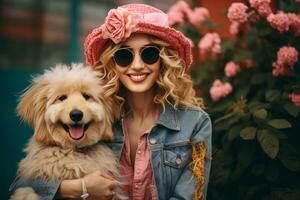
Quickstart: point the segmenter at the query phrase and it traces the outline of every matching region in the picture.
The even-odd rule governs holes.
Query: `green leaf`
[[[267,26],[260,26],[260,28],[258,30],[258,34],[262,37],[271,33],[271,29]]]
[[[279,99],[280,97],[280,91],[276,90],[270,90],[266,92],[265,96],[267,101],[272,102],[273,102]]]
[[[209,28],[212,28],[213,26],[212,22],[210,20],[206,20],[202,23],[203,27]]]
[[[256,134],[256,128],[254,127],[247,127],[245,128],[240,132],[240,136],[245,140],[253,140],[255,138]]]
[[[243,62],[244,60],[252,58],[252,52],[246,49],[240,49],[236,52],[235,52],[233,60],[237,62]]]
[[[289,121],[288,121],[284,119],[274,119],[272,120],[271,120],[267,123],[270,125],[275,128],[279,129],[290,128],[292,127]]]
[[[254,165],[254,166],[251,171],[253,175],[254,174],[255,176],[259,176],[262,175],[263,171],[264,173],[264,168],[265,168],[264,164],[258,164]]]
[[[234,167],[230,174],[230,180],[234,182],[238,181],[241,176],[245,171],[245,168],[239,163],[237,163]]]
[[[281,146],[280,151],[278,155],[278,158],[287,169],[291,171],[298,171],[300,168],[300,163],[298,157],[298,153],[296,149],[291,145],[290,144],[282,143]]]
[[[232,117],[233,117],[234,113],[231,112],[215,120],[214,124],[217,124]]]
[[[257,73],[259,74],[254,74],[252,78],[251,79],[251,83],[254,84],[258,85],[259,84],[263,83],[263,82],[265,79],[265,75],[261,73]]]
[[[244,145],[240,147],[239,146],[239,151],[237,153],[237,157],[236,157],[239,164],[245,168],[248,168],[251,164],[253,160],[257,160],[255,158],[255,149],[250,147],[250,145],[248,145],[252,143],[249,143]]]
[[[224,116],[215,120],[214,125],[215,132],[216,131],[228,130],[232,125],[236,123],[240,120],[240,116],[236,115],[234,112],[230,112],[232,113],[227,114]]]
[[[298,159],[296,159],[298,158],[294,156],[290,156],[286,155],[288,156],[280,156],[280,158],[279,158],[284,166],[291,171],[298,171],[300,168],[300,163]]]
[[[269,128],[269,131],[275,134],[278,139],[286,139],[289,137],[286,135],[287,134],[277,129],[273,129]]]
[[[258,195],[261,194],[269,188],[269,186],[268,186],[264,183],[258,184],[260,183],[255,183],[257,184],[250,184],[245,187],[244,188],[242,193],[240,193],[241,191],[239,190],[240,195],[239,195],[237,199],[250,200],[254,199],[258,199]],[[226,199],[234,199],[232,198],[223,198]],[[267,200],[265,197],[264,200]]]
[[[270,162],[267,167],[265,171],[265,176],[268,181],[274,182],[278,179],[279,175],[279,170],[277,166],[274,162]]]
[[[238,136],[240,132],[241,126],[237,125],[239,126],[235,126],[231,127],[228,133],[228,139],[229,141],[233,141],[237,136],[238,138]]]
[[[266,110],[264,109],[260,109],[256,111],[252,114],[257,118],[264,119],[266,119],[267,115],[268,115]]]
[[[247,112],[249,113],[245,113],[241,118],[241,120],[249,122],[247,121],[249,121],[251,117],[251,113]]]
[[[272,159],[274,159],[277,155],[279,151],[279,141],[277,137],[276,137],[272,134],[266,129],[262,129],[264,130],[259,130],[257,136],[258,140],[260,144],[260,145],[265,153]]]
[[[236,91],[236,94],[235,95],[237,99],[239,98],[246,97],[248,94],[250,89],[250,85],[245,85],[247,86],[243,86],[239,87]]]
[[[256,101],[252,101],[251,103],[250,101],[248,108],[249,106],[250,111],[253,112],[260,109],[264,109],[262,108],[267,109],[271,107],[271,105],[269,104],[263,103]]]
[[[225,112],[226,112],[226,110],[234,103],[231,101],[225,101],[220,104],[216,104],[218,105],[212,107],[211,110],[212,113]]]
[[[217,151],[219,152],[215,154],[214,159],[214,163],[215,163],[212,167],[212,174],[211,174],[213,182],[216,184],[224,184],[227,182],[230,175],[232,169],[231,168],[233,160],[233,156],[232,153],[227,151],[228,150],[221,149]]]
[[[234,45],[234,42],[230,40],[226,40],[221,43],[223,53],[224,52],[225,52],[229,50],[233,49]]]
[[[216,23],[210,20],[205,20],[202,24],[202,26],[208,29],[215,29],[215,30],[219,29],[223,29],[224,25],[222,24]]]
[[[296,117],[299,115],[299,108],[292,103],[290,102],[286,102],[288,103],[284,104],[284,108],[291,116]]]

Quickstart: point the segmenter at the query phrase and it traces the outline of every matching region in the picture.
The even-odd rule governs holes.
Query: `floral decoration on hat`
[[[117,44],[126,39],[131,35],[131,33],[136,31],[136,26],[137,24],[130,14],[128,10],[124,8],[118,7],[119,8],[110,10],[106,18],[105,19],[105,23],[101,26],[103,39],[110,39],[116,44]]]

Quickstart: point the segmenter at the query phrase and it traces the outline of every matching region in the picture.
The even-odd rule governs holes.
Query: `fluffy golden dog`
[[[27,154],[25,158],[19,163],[18,176],[31,179],[39,178],[45,181],[49,181],[59,179],[69,179],[80,178],[89,173],[99,170],[104,173],[112,174],[117,177],[117,162],[111,149],[104,144],[98,142],[102,140],[109,140],[113,138],[111,126],[113,118],[112,104],[111,99],[105,99],[102,94],[103,88],[98,72],[84,66],[76,64],[70,67],[59,65],[47,71],[42,75],[34,79],[33,83],[21,97],[17,110],[19,116],[30,124],[34,129],[34,134],[25,150]],[[10,199],[40,199],[31,188],[18,188]]]

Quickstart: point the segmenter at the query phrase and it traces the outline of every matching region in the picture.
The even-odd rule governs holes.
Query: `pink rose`
[[[300,107],[300,93],[292,93],[288,95],[290,96],[289,97],[294,104],[298,107]]]
[[[270,4],[271,2],[271,0],[249,0],[249,2],[251,6],[251,7],[256,8],[264,4]]]
[[[187,1],[181,0],[177,2],[174,6],[176,9],[174,10],[180,11],[186,14],[191,11],[190,7],[189,6],[186,2]]]
[[[232,3],[228,10],[228,12],[227,16],[231,22],[245,23],[247,21],[248,15],[246,11],[247,11],[248,7],[243,3]]]
[[[116,44],[128,38],[131,34],[131,33],[135,31],[136,24],[128,11],[128,10],[118,7],[120,8],[110,10],[106,18],[105,19],[105,23],[101,26],[102,30],[102,35],[104,39],[110,38],[108,39],[110,39]]]
[[[260,15],[264,17],[266,17],[272,13],[272,11],[270,5],[271,0],[249,0],[249,2],[252,8],[254,8],[259,14]]]
[[[191,24],[193,24],[195,26],[199,26],[206,20],[210,17],[210,14],[207,8],[202,7],[198,7],[196,8],[192,11],[187,13],[187,16]]]
[[[169,26],[173,26],[175,24],[180,24],[184,23],[184,14],[173,10],[169,10],[167,14],[168,16]]]
[[[240,65],[232,61],[230,63],[229,61],[226,65],[224,70],[227,77],[233,77],[240,72]]]
[[[272,66],[273,66],[272,74],[274,77],[281,76],[292,76],[294,74],[292,68],[289,66],[281,64],[278,64],[278,62],[273,62]]]
[[[284,13],[278,13],[276,14],[270,14],[267,18],[267,20],[273,28],[278,30],[278,31],[282,33],[287,31],[289,30],[290,22],[288,15]]]
[[[184,23],[185,14],[186,16],[191,10],[189,6],[185,1],[181,0],[180,0],[169,9],[167,13],[169,20],[169,25],[171,26],[175,24],[180,24]]]
[[[223,84],[219,79],[215,80],[212,87],[211,87],[209,92],[210,92],[211,97],[213,100],[214,101],[219,101],[220,99],[225,97],[229,95],[232,91],[232,89],[233,89],[231,84],[227,82]]]
[[[279,49],[277,53],[277,63],[283,65],[287,65],[291,67],[293,67],[296,62],[298,61],[298,57],[299,53],[298,52],[294,47],[290,46],[284,46]]]
[[[300,20],[299,16],[294,13],[288,13],[287,15],[290,21],[290,25],[289,29],[293,32],[295,36],[300,36]]]
[[[237,35],[239,33],[240,29],[240,24],[237,22],[232,22],[230,25],[229,32],[233,35]]]
[[[272,12],[271,8],[269,4],[265,4],[263,5],[258,8],[257,7],[257,11],[261,16],[266,17],[271,14],[272,14]]]
[[[220,37],[218,33],[206,33],[201,39],[198,44],[198,49],[199,47],[200,51],[207,52],[212,52],[214,54],[219,54],[221,51],[221,47],[220,45],[221,41]]]
[[[277,61],[272,64],[273,68],[272,74],[276,77],[279,76],[290,76],[294,74],[293,72],[293,68],[295,64],[298,60],[298,56],[299,54],[297,50],[294,47],[290,46],[284,46],[279,49],[277,53]]]

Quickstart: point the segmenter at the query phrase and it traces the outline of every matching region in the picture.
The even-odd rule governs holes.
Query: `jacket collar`
[[[163,109],[160,114],[159,120],[155,123],[166,127],[167,128],[172,130],[179,131],[180,129],[180,125],[178,119],[178,115],[177,110],[175,110],[173,106],[169,104],[167,104],[164,112]]]

